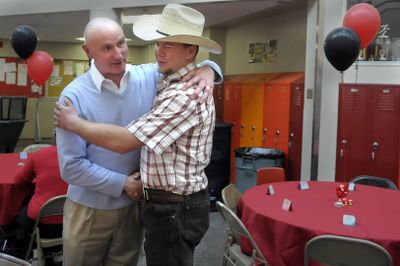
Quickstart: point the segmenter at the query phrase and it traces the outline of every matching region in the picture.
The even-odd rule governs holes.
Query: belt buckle
[[[149,201],[149,194],[147,189],[144,189],[144,196],[146,201]]]

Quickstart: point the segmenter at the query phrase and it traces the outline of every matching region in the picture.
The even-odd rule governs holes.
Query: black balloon
[[[357,58],[359,54],[360,45],[360,41],[358,36],[355,32],[348,28],[344,27],[338,27],[330,32],[327,36],[325,40],[324,47],[324,51],[326,56],[331,65],[339,71],[343,71],[350,67]]]
[[[36,48],[38,39],[37,35],[33,28],[27,25],[19,25],[13,32],[11,36],[11,44],[13,48],[17,55],[23,59],[26,59],[32,55]]]

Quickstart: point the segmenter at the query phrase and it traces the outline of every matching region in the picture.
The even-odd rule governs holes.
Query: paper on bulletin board
[[[55,86],[62,86],[62,77],[57,76],[54,76],[50,77],[50,86],[54,87]]]
[[[37,93],[41,95],[42,95],[42,88],[43,87],[39,86],[33,82],[32,81],[31,88],[31,92],[33,93]]]
[[[5,60],[4,58],[0,58],[0,82],[4,82],[5,80]]]
[[[53,70],[51,76],[52,77],[59,77],[60,75],[60,66],[56,64],[55,64],[53,68]]]
[[[71,75],[71,77],[74,73],[73,72],[73,61],[65,60],[64,62],[63,60],[64,70],[64,75]]]
[[[16,73],[14,72],[6,72],[6,84],[15,85],[16,83]]]
[[[9,62],[11,63],[6,63],[5,66],[5,72],[16,72],[17,68],[16,70],[16,63],[14,62]]]
[[[27,64],[18,64],[17,84],[19,86],[26,86],[27,84]]]

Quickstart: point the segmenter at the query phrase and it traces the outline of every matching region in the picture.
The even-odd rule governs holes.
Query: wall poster
[[[248,63],[261,63],[276,62],[277,60],[277,40],[268,40],[270,41],[263,42],[249,43],[249,54]]]

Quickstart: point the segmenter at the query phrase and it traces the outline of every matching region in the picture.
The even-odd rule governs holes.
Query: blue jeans
[[[145,201],[141,214],[142,222],[145,228],[145,241],[144,246],[146,254],[146,261],[148,266],[154,266],[158,265],[169,266],[188,266],[193,265],[193,256],[194,250],[207,231],[210,222],[209,213],[209,195],[207,189],[193,195],[183,202],[177,203],[155,202],[150,199]]]

